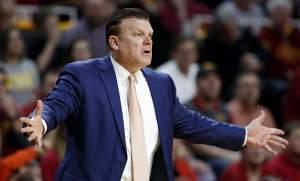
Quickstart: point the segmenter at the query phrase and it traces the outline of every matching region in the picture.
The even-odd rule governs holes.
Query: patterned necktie
[[[132,177],[134,181],[145,181],[149,180],[149,174],[147,156],[144,131],[143,121],[140,108],[138,102],[137,98],[135,85],[136,79],[134,75],[130,75],[129,78],[128,102],[130,129],[131,152],[132,160],[131,159],[132,167]]]

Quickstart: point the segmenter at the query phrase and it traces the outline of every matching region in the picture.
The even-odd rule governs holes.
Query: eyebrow
[[[134,29],[135,31],[144,32],[142,29],[137,28]],[[154,32],[153,29],[149,32],[152,36]]]

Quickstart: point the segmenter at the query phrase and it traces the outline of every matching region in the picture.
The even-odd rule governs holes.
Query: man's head
[[[213,101],[219,99],[222,83],[219,75],[217,72],[217,70],[216,65],[210,62],[206,62],[201,64],[200,69],[197,75],[197,87],[198,95],[200,95],[204,100],[209,101]]]
[[[186,37],[182,36],[184,37],[180,37],[176,40],[173,51],[172,56],[177,63],[181,70],[187,72],[190,66],[197,61],[198,57],[197,46],[196,41],[194,38],[190,37]]]
[[[293,156],[297,156],[300,160],[300,124],[298,120],[297,121],[291,122],[284,126],[285,136],[289,142],[289,144],[287,148],[287,151],[293,155]]]
[[[21,30],[19,30],[15,28],[11,28],[6,30],[3,32],[2,46],[3,46],[2,50],[3,52],[3,56],[8,57],[17,57],[19,58],[23,56],[25,47],[23,37],[20,31]]]
[[[153,30],[149,21],[149,17],[147,13],[142,10],[134,8],[126,8],[117,11],[112,17],[106,26],[106,41],[109,49],[114,58],[123,66],[130,72],[134,72],[146,66],[150,65],[152,57],[152,42]]]
[[[260,97],[260,81],[258,77],[255,73],[251,72],[242,72],[237,78],[235,88],[235,98],[243,104],[250,106],[252,105],[252,106],[257,104]]]
[[[92,52],[90,43],[87,39],[83,38],[77,38],[79,39],[75,39],[71,44],[70,53],[73,60],[86,60],[91,58],[92,56]]]
[[[287,24],[288,24],[292,14],[293,6],[292,2],[289,0],[269,0],[267,3],[267,8],[273,22],[277,27],[283,27]]]
[[[59,72],[60,71],[52,69],[54,70],[50,70],[46,72],[43,78],[42,87],[42,94],[44,94],[44,96],[48,95],[51,91],[53,88],[54,87],[59,75]]]
[[[94,27],[96,27],[103,24],[104,22],[110,18],[112,14],[116,9],[116,4],[115,0],[85,0],[84,3],[84,14],[89,26]]]
[[[244,71],[250,71],[258,73],[258,74],[262,72],[263,68],[263,64],[262,63],[257,56],[253,53],[248,52],[248,53],[243,54],[240,60],[240,68]]]
[[[0,2],[0,16],[7,17],[7,16],[11,16],[15,13],[16,9],[16,0],[3,0],[1,1]]]
[[[252,5],[256,3],[258,1],[254,0],[234,0],[234,1],[239,9],[242,10],[246,11],[250,9]]]
[[[250,147],[246,147],[242,149],[242,158],[245,163],[250,166],[253,167],[261,166],[264,162],[266,159],[266,151],[262,148]]]

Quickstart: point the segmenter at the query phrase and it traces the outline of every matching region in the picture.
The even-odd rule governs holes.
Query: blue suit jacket
[[[54,89],[44,101],[44,109],[41,117],[46,121],[48,127],[47,132],[55,128],[61,123],[65,124],[67,128],[67,147],[65,156],[59,168],[56,179],[65,181],[72,180],[97,181],[120,180],[124,168],[127,160],[123,120],[119,94],[117,84],[115,73],[109,56],[102,58],[72,63],[65,66]],[[177,99],[175,87],[172,80],[168,75],[155,72],[145,67],[142,71],[149,85],[155,109],[159,131],[160,146],[159,147],[160,156],[154,158],[154,163],[159,163],[152,170],[158,169],[155,178],[162,178],[163,175],[165,180],[173,180],[172,159],[172,142],[174,137],[179,138],[187,139],[195,143],[200,143],[214,145],[233,150],[240,150],[245,136],[245,129],[231,125],[217,122],[198,113],[187,110]]]

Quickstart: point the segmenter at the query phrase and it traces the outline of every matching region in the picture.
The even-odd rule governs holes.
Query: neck
[[[20,57],[18,56],[10,55],[6,57],[6,62],[8,63],[15,64],[19,62],[20,61]]]
[[[258,180],[259,176],[260,178],[261,170],[261,166],[259,165],[248,163],[246,162],[245,164],[247,176],[248,176],[248,179],[252,181],[253,180]]]
[[[249,103],[238,99],[237,100],[240,104],[243,110],[246,111],[252,111],[256,109],[257,104],[253,103]]]
[[[129,64],[124,63],[124,62],[128,62],[129,61],[124,61],[116,54],[115,53],[111,53],[111,54],[115,61],[123,67],[129,72],[132,74],[133,74],[137,72],[142,69],[141,67],[137,66],[132,66]]]
[[[239,1],[235,1],[236,4],[239,9],[244,10],[248,10],[249,8],[249,6],[248,5],[244,3]]]
[[[177,65],[179,70],[182,74],[187,75],[189,70],[189,67],[187,66],[180,66],[178,63]]]

